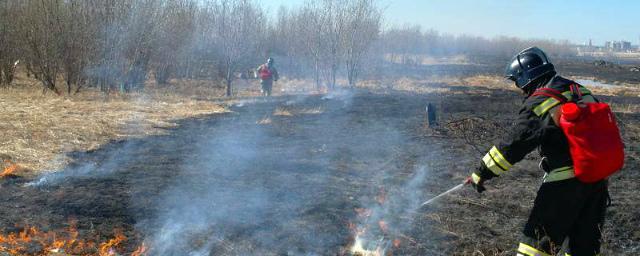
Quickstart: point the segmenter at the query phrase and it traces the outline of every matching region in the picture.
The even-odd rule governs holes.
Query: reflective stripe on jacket
[[[572,163],[567,140],[565,136],[554,120],[557,116],[557,106],[561,105],[556,99],[544,96],[533,96],[525,98],[519,112],[517,120],[507,136],[497,145],[493,146],[483,158],[475,173],[484,179],[490,179],[501,175],[509,171],[514,164],[520,161],[537,147],[541,156],[545,158],[545,171],[549,172],[563,168],[570,168]],[[569,86],[575,82],[556,75],[546,86],[560,91],[570,99]],[[580,86],[583,97],[589,97],[595,100],[588,89]]]

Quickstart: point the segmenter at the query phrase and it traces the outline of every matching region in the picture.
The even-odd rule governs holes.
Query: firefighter
[[[277,70],[274,66],[274,62],[273,58],[268,58],[267,63],[260,65],[257,69],[257,73],[256,73],[258,77],[261,81],[261,92],[263,96],[271,96],[273,84],[274,81],[278,81],[279,77]]]
[[[537,89],[545,87],[560,91],[571,100],[570,86],[578,83],[557,75],[553,65],[541,49],[533,47],[524,50],[516,55],[506,68],[505,76],[524,92],[525,96],[516,123],[510,132],[499,144],[492,147],[482,159],[480,164],[472,173],[468,180],[478,192],[485,191],[484,182],[508,172],[514,164],[520,161],[529,153],[537,148],[541,157],[540,167],[545,173],[528,220],[523,231],[524,236],[517,250],[517,255],[530,256],[557,255],[564,242],[568,238],[568,255],[577,256],[592,256],[600,254],[601,232],[605,215],[605,210],[609,203],[609,197],[606,179],[593,183],[584,183],[575,178],[567,139],[558,125],[560,102],[552,97],[532,95]],[[578,85],[584,102],[598,102],[588,89]]]

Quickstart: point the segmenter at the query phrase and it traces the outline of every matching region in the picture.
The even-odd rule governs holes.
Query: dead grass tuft
[[[322,107],[317,107],[313,108],[304,108],[294,112],[297,114],[306,115],[310,115],[321,114],[325,111],[324,110]]]
[[[270,117],[266,116],[256,122],[257,124],[262,125],[267,125],[272,123],[272,119]]]
[[[293,116],[293,114],[287,108],[283,107],[279,107],[275,109],[273,115],[276,116]]]

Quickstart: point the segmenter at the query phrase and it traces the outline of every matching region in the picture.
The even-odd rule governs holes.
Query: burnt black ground
[[[406,188],[405,184],[422,168],[428,169],[425,181],[416,188],[425,199],[458,184],[483,155],[473,147],[489,148],[513,119],[519,95],[509,91],[460,87],[461,93],[453,95],[422,95],[396,92],[378,93],[356,91],[326,96],[285,96],[253,101],[231,107],[232,112],[199,119],[186,120],[168,134],[111,143],[93,152],[72,154],[78,162],[60,173],[73,175],[39,186],[25,186],[27,181],[19,179],[4,180],[0,188],[0,225],[7,233],[28,225],[47,230],[65,229],[70,219],[76,219],[82,236],[112,237],[114,228],[122,229],[130,239],[124,250],[131,250],[144,240],[150,243],[161,241],[153,255],[186,255],[185,248],[206,255],[342,255],[354,236],[348,224],[361,222],[354,209],[378,207],[375,198],[382,189],[392,195]],[[473,255],[477,251],[487,255],[512,255],[542,174],[536,167],[535,156],[530,156],[507,176],[489,183],[491,190],[480,196],[469,189],[457,193],[433,205],[408,213],[402,209],[416,207],[407,200],[396,200],[389,195],[390,215],[384,217],[393,231],[387,237],[400,239],[401,245],[393,250],[394,255]],[[638,202],[630,191],[638,190],[636,159],[630,159],[624,173],[614,179],[612,190],[614,205],[610,210],[606,241],[607,252],[617,255],[634,255],[639,249],[636,228],[640,222],[637,210]],[[441,129],[426,129],[424,108],[428,102],[434,102],[441,111]],[[638,115],[624,115],[625,122],[638,123]],[[184,232],[179,236],[159,239],[173,230]],[[461,135],[455,128],[469,117]]]
[[[215,237],[212,253],[229,255],[308,254],[334,255],[342,252],[352,236],[348,223],[357,221],[355,208],[369,207],[381,187],[393,191],[393,184],[400,184],[414,173],[418,165],[427,165],[428,155],[438,145],[426,143],[417,138],[424,116],[425,97],[405,95],[398,97],[363,92],[349,93],[326,96],[296,96],[275,98],[231,107],[233,112],[207,118],[185,121],[168,135],[114,142],[94,152],[74,154],[78,162],[60,173],[72,174],[53,183],[27,187],[24,182],[4,182],[0,202],[0,225],[10,232],[14,225],[32,225],[46,230],[63,228],[70,219],[77,219],[81,233],[111,236],[114,228],[124,229],[130,237],[148,238],[157,234],[170,216],[191,225],[191,214],[204,215]],[[277,108],[291,112],[292,116],[273,115]],[[163,252],[178,255],[180,247]],[[88,173],[74,174],[88,166]],[[268,117],[271,123],[259,124]]]

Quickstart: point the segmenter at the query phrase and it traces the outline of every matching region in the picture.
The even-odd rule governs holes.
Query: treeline
[[[475,62],[492,61],[502,61],[509,60],[518,51],[534,45],[543,48],[550,55],[556,57],[573,57],[577,55],[576,47],[568,41],[538,40],[531,39],[527,40],[513,37],[501,37],[489,38],[477,36],[444,34],[434,30],[424,30],[419,26],[405,26],[401,28],[392,28],[385,31],[381,37],[382,46],[386,59],[397,63],[408,64],[413,64],[420,63],[425,56],[437,57],[442,56],[463,55]]]
[[[272,16],[264,8],[250,0],[0,0],[0,84],[11,83],[17,59],[25,67],[29,74],[38,79],[46,90],[71,94],[87,86],[97,87],[105,92],[139,90],[150,77],[160,84],[166,84],[172,79],[210,79],[213,84],[226,86],[227,95],[232,95],[232,82],[239,77],[245,77],[269,56],[274,57],[283,74],[291,77],[312,78],[318,86],[334,87],[338,79],[344,77],[350,86],[364,75],[387,64],[409,65],[419,63],[424,56],[445,56],[462,54],[480,59],[484,56],[510,57],[518,50],[533,44],[543,47],[554,55],[574,55],[568,42],[527,41],[511,38],[486,39],[478,37],[445,35],[432,30],[424,31],[418,27],[410,27],[383,29],[382,11],[376,0],[309,0],[303,5],[293,9],[281,8]]]
[[[347,71],[350,83],[355,83],[362,58],[379,34],[382,14],[373,0],[334,0],[310,1],[302,8],[290,11],[282,11],[276,19],[269,18],[263,8],[248,0],[1,0],[0,5],[0,59],[4,84],[11,82],[15,60],[21,60],[30,74],[42,82],[44,88],[61,94],[61,86],[70,94],[85,86],[96,86],[105,91],[117,90],[126,91],[140,89],[148,78],[153,77],[160,84],[165,84],[172,78],[192,78],[211,79],[227,85],[227,95],[232,94],[232,82],[240,73],[255,67],[271,55],[300,60],[299,66],[309,67],[317,81],[327,81],[328,86],[334,86],[339,68]]]

